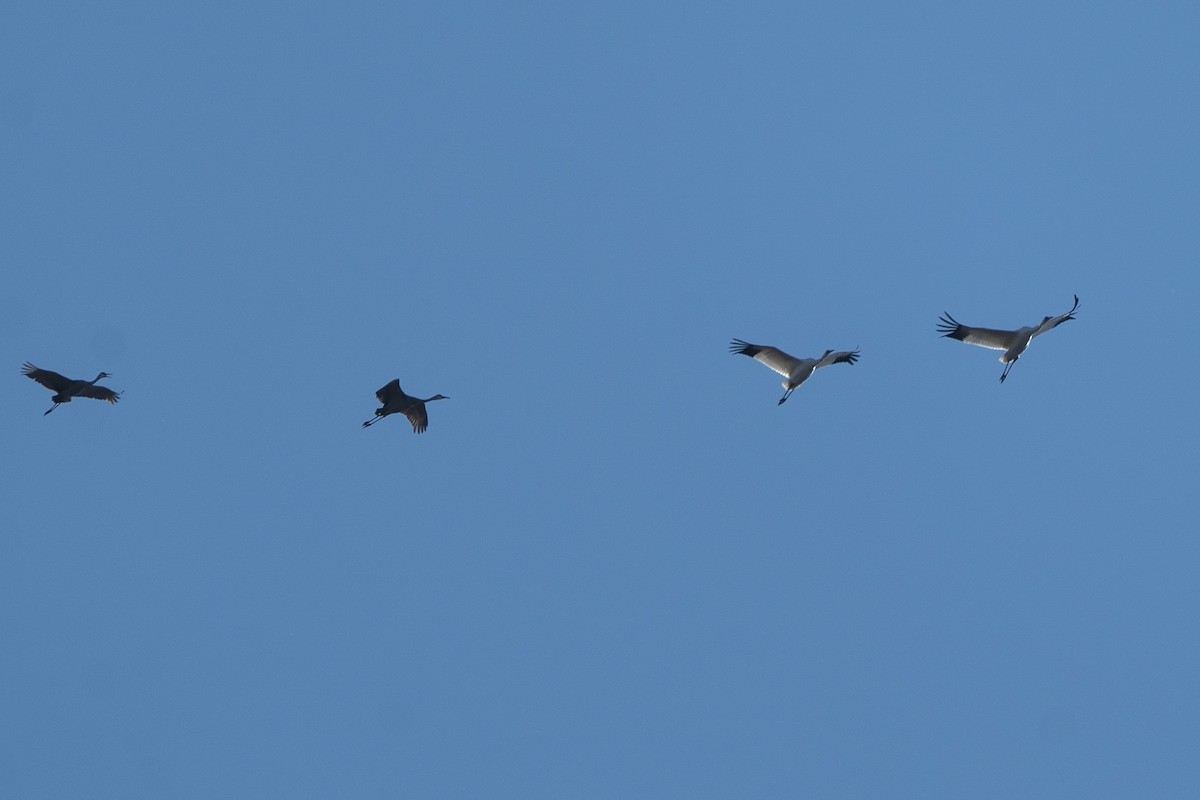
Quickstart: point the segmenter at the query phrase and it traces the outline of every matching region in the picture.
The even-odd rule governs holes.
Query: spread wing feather
[[[1074,305],[1070,311],[1062,315],[1044,321],[1033,334],[1031,338],[1051,330],[1064,322],[1076,319],[1075,313],[1079,305],[1079,299],[1076,294],[1074,297]]]
[[[817,365],[818,368],[834,364],[843,363],[855,364],[859,357],[859,350],[853,351],[842,351],[832,352],[823,358]]]
[[[414,432],[418,434],[425,432],[428,425],[428,416],[424,403],[415,403],[403,412],[412,425]]]
[[[382,403],[386,404],[391,397],[403,394],[398,379],[394,379],[376,392],[377,399]]]
[[[751,344],[739,339],[732,339],[730,347],[730,353],[746,355],[758,361],[782,376],[789,377],[796,368],[802,364],[800,360],[772,346],[764,346]]]
[[[937,330],[945,337],[952,338],[970,344],[994,350],[1008,350],[1015,338],[1015,331],[981,328],[966,326],[959,323],[946,312],[939,320]]]
[[[76,396],[87,398],[103,400],[113,404],[118,402],[120,394],[106,387],[95,385],[87,386],[78,391]]]
[[[25,362],[22,367],[22,373],[46,388],[59,394],[69,388],[73,381],[58,373],[38,368],[30,362]]]

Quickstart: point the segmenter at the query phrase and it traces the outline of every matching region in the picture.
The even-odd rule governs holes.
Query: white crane
[[[422,399],[409,396],[401,389],[398,379],[395,379],[376,392],[377,399],[384,405],[375,411],[375,417],[363,423],[362,427],[367,428],[392,413],[402,413],[408,418],[416,434],[424,433],[428,425],[428,417],[425,404],[432,401],[450,398],[438,394],[430,398]]]
[[[940,317],[937,330],[944,336],[985,348],[1004,351],[999,360],[1006,365],[999,381],[1004,382],[1012,366],[1024,352],[1034,338],[1056,327],[1063,322],[1076,319],[1075,314],[1079,304],[1079,297],[1075,295],[1073,308],[1065,314],[1055,317],[1045,316],[1039,325],[1023,327],[1015,330],[1002,330],[964,326],[947,313]]]
[[[43,415],[48,415],[61,404],[70,402],[73,397],[80,397],[103,400],[113,404],[118,402],[120,394],[106,387],[95,385],[102,379],[112,376],[106,372],[100,372],[95,379],[89,381],[68,378],[55,372],[38,368],[30,362],[25,362],[22,367],[22,373],[55,393],[52,399],[54,404]]]
[[[855,364],[859,356],[859,351],[838,351],[828,350],[818,359],[798,359],[775,347],[751,344],[736,338],[731,341],[730,352],[734,354],[741,354],[753,358],[785,378],[782,384],[786,391],[777,404],[782,405],[796,388],[808,379],[816,369],[834,364],[843,363]]]

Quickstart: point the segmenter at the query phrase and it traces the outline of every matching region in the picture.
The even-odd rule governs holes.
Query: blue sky
[[[1195,487],[1198,141],[1196,11],[1192,4],[596,3],[433,4],[25,4],[0,26],[0,342],[4,509],[0,552],[0,790],[10,797],[826,797],[1194,797],[1200,789]],[[1079,294],[1079,319],[1037,340],[1001,387],[997,354],[937,337],[943,310],[968,324],[1012,328],[1065,312]],[[861,347],[860,363],[823,370],[779,408],[778,376],[726,349],[732,336],[805,355]],[[50,394],[18,373],[25,360],[79,378],[110,371],[119,406],[79,400],[43,418]],[[444,394],[421,437],[396,417],[363,432],[377,388],[396,377],[414,395]]]

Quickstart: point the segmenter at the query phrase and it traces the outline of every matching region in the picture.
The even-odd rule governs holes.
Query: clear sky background
[[[1196,356],[1200,12],[1194,3],[136,3],[27,3],[6,9],[0,33],[0,373],[3,510],[0,546],[0,796],[18,798],[1190,797],[1200,794]],[[1078,293],[1079,319],[1038,339],[1001,386],[999,354],[937,337],[941,311],[975,326],[1018,327],[1067,311]],[[779,408],[779,377],[727,348],[732,336],[804,355],[861,347],[861,362],[822,370]],[[43,417],[51,394],[18,373],[24,360],[78,378],[108,371],[120,405],[80,400]],[[421,437],[399,416],[364,431],[378,388],[394,378],[416,395],[444,394]]]

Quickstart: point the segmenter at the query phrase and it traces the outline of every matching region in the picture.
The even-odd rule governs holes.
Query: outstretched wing
[[[377,399],[382,403],[386,404],[391,397],[403,394],[398,379],[394,379],[376,392]]]
[[[121,394],[103,386],[96,385],[84,386],[84,388],[78,391],[77,396],[87,398],[103,400],[113,404],[117,403]]]
[[[731,341],[730,353],[746,355],[767,366],[772,370],[785,377],[789,377],[794,370],[800,365],[800,360],[773,346],[764,346],[751,344],[736,338]]]
[[[843,363],[855,364],[858,360],[860,351],[856,349],[853,351],[843,351],[831,352],[822,358],[817,365],[818,368],[834,364]]]
[[[425,432],[428,425],[428,417],[424,402],[419,402],[412,405],[403,412],[412,425],[414,432],[418,434]]]
[[[57,393],[61,393],[69,388],[73,381],[58,373],[38,368],[30,362],[25,362],[22,367],[22,373],[47,388]]]
[[[946,312],[939,319],[937,330],[945,337],[952,338],[970,344],[994,350],[1008,350],[1014,338],[1014,331],[972,327],[962,325]]]
[[[1075,319],[1075,313],[1079,304],[1079,299],[1077,295],[1074,296],[1074,305],[1070,311],[1057,317],[1046,319],[1030,337],[1035,337],[1056,327],[1061,323]]]

